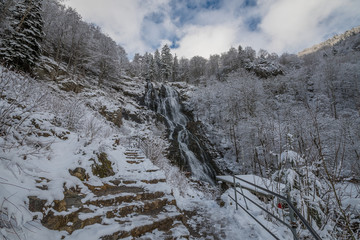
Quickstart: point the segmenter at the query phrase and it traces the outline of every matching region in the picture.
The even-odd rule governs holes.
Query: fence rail
[[[296,231],[296,223],[292,214],[296,214],[300,220],[309,231],[313,237],[317,240],[321,240],[320,236],[316,232],[306,220],[295,207],[292,203],[289,196],[286,197],[279,194],[257,185],[234,175],[232,175],[233,181],[224,180],[221,176],[217,176],[217,180],[225,182],[232,185],[234,189],[234,198],[229,196],[235,203],[236,209],[238,209],[238,205],[240,207],[249,215],[261,226],[268,232],[276,239],[280,239],[276,236],[248,211],[247,200],[253,204],[260,209],[264,211],[277,220],[282,224],[288,228],[289,228],[292,233],[295,240],[299,240]],[[255,202],[245,195],[244,195],[242,186],[240,182],[243,182],[250,185],[255,187],[267,193],[284,201],[288,204],[290,212],[290,216],[291,222],[289,224],[285,222],[266,209]],[[246,208],[240,205],[237,199],[237,194],[243,195]],[[240,186],[240,193],[237,189],[236,186]]]

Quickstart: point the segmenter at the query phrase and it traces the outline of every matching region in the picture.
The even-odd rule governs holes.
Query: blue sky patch
[[[144,17],[144,21],[150,21],[156,24],[160,24],[164,22],[165,17],[164,13],[158,12],[154,12]]]
[[[220,9],[222,6],[222,0],[206,0],[204,6],[203,4],[203,8],[214,10],[215,9]]]
[[[258,30],[258,26],[261,22],[261,17],[250,17],[252,18],[248,18],[245,22],[246,26],[247,26],[248,30],[252,31],[256,31]]]
[[[170,47],[171,49],[175,49],[179,47],[179,43],[178,42],[180,39],[177,37],[173,37],[175,38],[171,39],[171,43]]]
[[[257,0],[244,0],[244,3],[243,1],[242,7],[253,7],[257,6]]]
[[[171,10],[170,11],[170,15],[172,19],[176,19],[178,21],[175,23],[177,26],[181,26],[188,23],[191,23],[198,14],[200,12],[212,11],[220,9],[223,5],[223,0],[172,0],[169,4]]]

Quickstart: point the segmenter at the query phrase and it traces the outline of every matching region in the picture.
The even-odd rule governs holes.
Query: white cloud
[[[321,21],[325,20],[331,14],[344,3],[344,0],[313,0],[309,1],[297,0],[279,0],[272,5],[264,17],[260,27],[264,35],[268,35],[270,39],[267,47],[272,51],[280,52],[286,50],[295,51],[313,44],[322,40],[324,32],[328,31],[327,26],[323,26],[325,29],[320,26]]]
[[[178,48],[172,50],[180,56],[185,56],[189,58],[196,55],[207,57],[211,54],[225,52],[232,46],[236,47],[240,44],[244,46],[250,46],[257,50],[262,48],[272,52],[281,53],[285,51],[296,52],[317,43],[334,34],[342,32],[360,24],[360,0],[257,0],[257,6],[243,8],[243,1],[235,0],[225,0],[219,9],[196,9],[196,11],[187,9],[186,2],[179,2],[172,0],[67,0],[67,4],[77,9],[86,21],[92,22],[102,27],[103,31],[123,46],[130,56],[137,52],[142,54],[146,51],[151,52],[162,43],[171,43],[176,35]],[[191,17],[181,24],[180,16],[171,16],[171,6],[170,1],[175,1],[177,10],[186,17]],[[162,20],[156,23],[145,17],[155,13],[162,15]],[[251,30],[248,25],[254,19],[260,20],[255,31]]]
[[[228,47],[233,45],[236,37],[236,29],[231,25],[212,25],[208,26],[189,26],[185,28],[183,33],[184,37],[178,42],[179,48],[175,49],[174,51],[178,56],[190,58],[197,55],[202,56],[208,58],[210,54],[218,54],[226,51],[230,48]]]
[[[147,42],[142,40],[141,29],[144,17],[151,12],[158,11],[162,6],[167,5],[168,0],[151,0],[147,1],[135,0],[104,0],[100,1],[96,0],[95,1],[89,0],[69,0],[65,2],[65,4],[74,8],[78,11],[85,21],[94,23],[100,26],[105,33],[106,33],[125,48],[127,52],[131,53],[148,51],[153,50],[148,46]]]

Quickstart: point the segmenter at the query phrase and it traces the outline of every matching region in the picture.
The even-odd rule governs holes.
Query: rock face
[[[84,168],[78,167],[73,170],[69,170],[69,172],[71,175],[76,177],[80,179],[81,181],[88,180],[89,178],[88,174],[86,174],[86,170]]]
[[[106,120],[107,120],[115,124],[115,126],[120,127],[122,126],[123,111],[122,109],[118,109],[118,110],[112,112],[107,110],[106,106],[102,106],[99,111],[100,114],[106,118]]]
[[[93,174],[101,178],[112,176],[115,174],[111,165],[111,163],[107,158],[107,154],[103,152],[97,155],[99,164],[95,162],[92,167],[92,170]]]
[[[182,213],[178,210],[175,200],[166,184],[165,176],[159,169],[151,164],[148,164],[148,160],[136,149],[129,149],[125,152],[126,160],[122,164],[129,174],[120,178],[115,178],[98,186],[89,185],[86,181],[86,174],[82,168],[78,168],[69,171],[72,175],[85,180],[84,184],[87,189],[74,188],[68,189],[64,189],[64,198],[61,200],[56,200],[50,205],[46,205],[46,200],[42,200],[34,196],[29,198],[29,210],[35,212],[41,212],[43,216],[41,223],[46,227],[53,230],[66,231],[70,237],[75,230],[85,230],[95,224],[98,224],[106,226],[115,224],[117,226],[113,233],[99,236],[100,239],[116,239],[129,238],[149,239],[148,236],[153,236],[155,232],[158,239],[189,239],[189,232],[185,226],[185,219]],[[94,196],[87,199],[83,192],[89,192]],[[99,159],[106,156],[99,156]],[[68,235],[63,235],[64,239]]]
[[[152,83],[148,82],[144,98],[144,102],[147,107],[155,112],[159,115],[158,119],[163,120],[168,129],[168,137],[171,144],[169,151],[169,159],[178,164],[183,169],[191,173],[195,178],[212,183],[214,183],[215,171],[212,165],[212,159],[208,152],[209,152],[204,143],[196,135],[192,133],[191,129],[194,130],[194,128],[188,128],[188,123],[193,122],[191,114],[185,114],[179,98],[178,92],[173,88],[163,84],[159,89],[155,89]]]
[[[69,92],[71,91],[75,93],[79,93],[82,92],[82,91],[84,87],[83,85],[76,83],[72,81],[66,81],[68,82],[63,82],[61,87],[60,88],[61,90]]]
[[[280,75],[284,75],[284,72],[279,65],[273,62],[265,60],[260,60],[262,61],[254,62],[253,62],[247,65],[246,68],[249,71],[253,71],[258,77],[263,78],[268,78],[274,76]]]

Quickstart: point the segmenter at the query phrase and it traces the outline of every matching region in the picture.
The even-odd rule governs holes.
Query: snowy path
[[[187,225],[191,235],[190,239],[205,240],[229,240],[244,239],[248,240],[257,239],[267,239],[268,235],[261,229],[247,216],[245,216],[243,212],[237,211],[231,207],[220,207],[216,201],[212,200],[200,200],[187,201],[186,206],[182,206],[184,214],[188,218]]]

